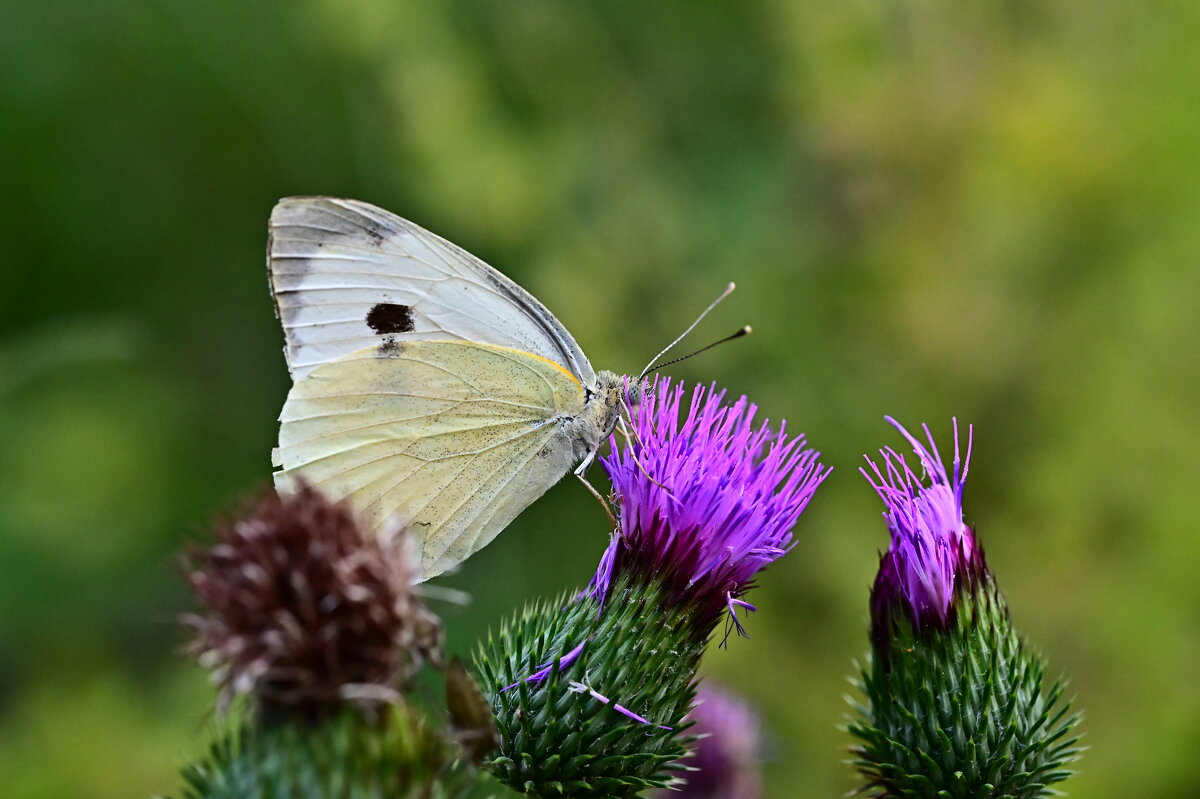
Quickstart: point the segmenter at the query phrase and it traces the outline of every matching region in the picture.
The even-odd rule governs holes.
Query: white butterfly
[[[422,539],[422,580],[439,575],[480,549],[581,460],[592,455],[618,422],[623,379],[610,371],[595,372],[570,334],[540,302],[504,275],[454,245],[408,221],[364,202],[321,197],[300,197],[281,200],[271,214],[268,262],[272,291],[285,333],[287,362],[294,382],[282,411],[279,445],[273,454],[277,487],[285,488],[299,476],[335,499],[348,498],[375,532],[397,522]]]

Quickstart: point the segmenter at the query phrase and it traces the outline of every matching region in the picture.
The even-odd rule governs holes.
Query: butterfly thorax
[[[625,378],[611,371],[601,371],[596,376],[595,385],[587,389],[588,395],[582,411],[569,422],[569,430],[575,461],[581,460],[598,449],[601,442],[613,432],[620,414],[622,405],[621,394],[625,386]]]

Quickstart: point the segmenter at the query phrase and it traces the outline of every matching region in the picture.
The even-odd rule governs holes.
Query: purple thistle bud
[[[922,479],[892,447],[882,449],[883,469],[867,458],[870,469],[859,468],[883,501],[892,542],[881,560],[871,600],[873,625],[876,635],[884,635],[893,606],[906,607],[912,621],[917,628],[933,624],[943,628],[949,619],[956,589],[964,584],[970,585],[986,573],[983,555],[971,529],[963,522],[962,497],[970,459],[973,429],[969,427],[966,458],[960,458],[957,419],[954,423],[955,448],[952,473],[948,475],[928,426],[922,425],[929,444],[928,449],[890,416],[886,418],[910,443],[930,484],[924,486]]]
[[[829,471],[817,462],[819,453],[805,447],[804,436],[787,437],[783,423],[775,433],[764,423],[754,426],[757,407],[743,396],[730,405],[724,402],[725,392],[696,386],[684,411],[684,386],[663,378],[650,386],[633,413],[630,440],[621,447],[612,439],[612,454],[601,460],[611,477],[619,507],[619,526],[585,594],[602,604],[618,577],[627,576],[639,582],[656,581],[664,587],[670,602],[691,604],[696,610],[697,627],[705,637],[727,609],[738,632],[744,635],[736,608],[754,609],[739,598],[751,588],[756,574],[792,547],[792,527]]]
[[[695,723],[688,731],[697,736],[693,751],[679,763],[690,769],[682,775],[686,782],[679,790],[659,794],[664,799],[669,795],[681,799],[760,799],[762,793],[760,724],[757,715],[741,699],[704,683],[699,689],[695,706],[686,719]]]

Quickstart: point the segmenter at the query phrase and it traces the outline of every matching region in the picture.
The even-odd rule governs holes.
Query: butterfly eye
[[[647,389],[645,380],[638,380],[632,382],[626,389],[625,402],[630,411],[636,411],[640,405]]]

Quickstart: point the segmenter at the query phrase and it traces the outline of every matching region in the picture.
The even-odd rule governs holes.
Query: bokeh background
[[[900,441],[881,417],[930,422],[945,443],[953,414],[977,427],[967,505],[1022,630],[1073,683],[1091,750],[1068,790],[1078,797],[1194,797],[1200,777],[1200,599],[1197,506],[1200,387],[1200,6],[1188,1],[916,0],[736,4],[514,1],[407,3],[398,0],[6,1],[0,31],[0,264],[0,796],[133,798],[174,789],[176,769],[205,743],[212,695],[203,674],[176,653],[184,637],[172,619],[188,606],[175,563],[185,541],[203,540],[209,518],[268,480],[275,420],[289,384],[263,265],[266,220],[274,200],[289,194],[336,194],[373,201],[448,237],[513,276],[560,315],[599,367],[636,371],[732,278],[741,288],[703,325],[697,345],[750,322],[756,335],[671,369],[677,377],[721,383],[807,434],[835,470],[802,520],[795,551],[763,575],[748,639],[709,653],[707,672],[760,705],[770,736],[770,797],[835,797],[854,787],[841,723],[852,660],[865,652],[866,595],[885,536],[880,503],[856,471],[862,454]],[[447,583],[475,596],[468,607],[439,606],[458,652],[524,600],[584,583],[605,544],[605,523],[592,498],[567,480]]]

